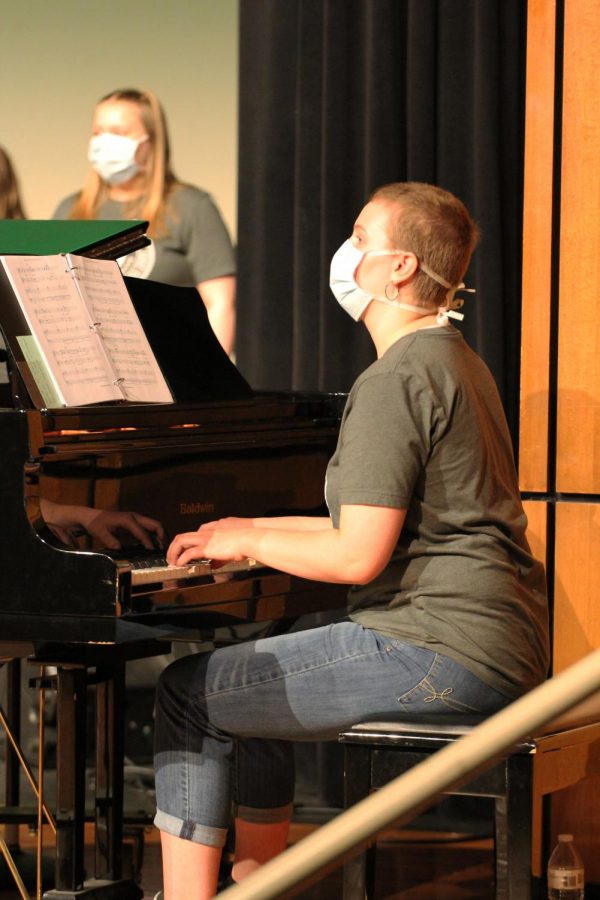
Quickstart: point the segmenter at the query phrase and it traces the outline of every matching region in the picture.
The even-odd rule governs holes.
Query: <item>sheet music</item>
[[[171,402],[172,397],[126,289],[117,263],[109,260],[93,260],[68,254],[67,258],[75,267],[75,276],[82,289],[82,298],[87,306],[92,327],[96,328],[126,399],[139,402]]]
[[[2,262],[39,349],[41,358],[57,388],[61,400],[64,405],[101,402],[113,399],[121,399],[122,395],[107,364],[96,335],[90,328],[89,316],[72,279],[66,270],[65,258],[58,256],[42,257],[28,256],[3,257]]]
[[[124,399],[140,402],[171,402],[172,398],[136,313],[115,261],[93,260],[72,255],[47,257],[21,256],[2,257],[2,262],[35,340],[23,338],[20,342],[32,371],[46,369],[48,378],[56,388],[56,394],[47,393],[43,396],[57,396],[61,403],[68,406]]]

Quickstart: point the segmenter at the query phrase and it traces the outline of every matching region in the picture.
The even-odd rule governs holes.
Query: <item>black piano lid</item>
[[[156,282],[125,276],[125,283],[152,349],[177,403],[247,399],[253,395],[251,387],[224,351],[210,325],[205,307],[195,287],[176,287]]]

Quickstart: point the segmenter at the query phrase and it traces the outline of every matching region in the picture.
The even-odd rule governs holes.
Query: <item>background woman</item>
[[[354,320],[364,323],[375,345],[378,359],[356,380],[346,403],[337,449],[328,466],[325,489],[329,518],[225,519],[175,537],[166,555],[170,563],[183,564],[196,556],[224,560],[252,557],[291,574],[328,582],[350,583],[348,619],[331,625],[254,641],[184,658],[168,667],[162,675],[157,693],[155,754],[157,825],[161,831],[165,900],[205,900],[215,892],[220,853],[233,805],[236,837],[233,879],[237,881],[285,848],[294,792],[292,741],[335,740],[340,731],[363,719],[425,714],[491,714],[544,679],[548,660],[547,608],[543,568],[530,556],[508,429],[493,377],[451,322],[478,231],[461,201],[431,184],[393,184],[377,190],[357,218],[352,233],[332,259],[330,285],[337,300]]]
[[[235,258],[229,235],[218,210],[208,193],[178,180],[171,170],[169,140],[164,112],[152,91],[127,89],[112,92],[100,100],[94,111],[88,157],[92,167],[81,191],[64,199],[54,214],[54,218],[89,219],[144,219],[150,222],[148,233],[153,241],[152,246],[122,259],[124,273],[175,285],[196,286],[205,304],[212,327],[227,353],[232,353],[235,337]]]
[[[0,146],[0,219],[24,219],[25,217],[22,204],[19,193],[19,187],[17,178],[9,156],[4,149]]]

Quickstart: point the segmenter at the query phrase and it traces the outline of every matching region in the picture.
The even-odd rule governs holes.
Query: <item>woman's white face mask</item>
[[[110,132],[102,132],[90,138],[88,154],[88,160],[101,179],[111,185],[116,185],[124,183],[130,180],[140,171],[141,167],[135,158],[139,145],[149,139],[147,135],[139,139],[132,138]]]
[[[330,269],[330,288],[341,307],[357,322],[362,318],[369,304],[374,300],[396,308],[417,312],[424,316],[431,315],[432,310],[427,310],[422,307],[389,299],[384,296],[373,296],[362,289],[355,280],[355,275],[364,256],[392,256],[405,252],[400,250],[372,250],[363,252],[353,244],[351,239],[347,239],[336,252],[332,259]],[[462,283],[453,287],[421,262],[419,266],[428,276],[448,289],[448,306],[438,307],[438,324],[447,324],[448,316],[457,319],[462,319],[463,315],[452,310],[452,304],[459,308],[463,301],[454,301],[455,290],[467,290]]]
[[[356,322],[362,318],[367,307],[374,298],[360,287],[355,280],[355,274],[364,256],[368,255],[377,256],[392,256],[401,251],[389,250],[373,250],[364,252],[358,249],[349,238],[341,246],[333,256],[330,269],[330,287],[339,304]]]

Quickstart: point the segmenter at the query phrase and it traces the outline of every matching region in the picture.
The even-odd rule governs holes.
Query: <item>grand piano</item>
[[[57,409],[44,409],[15,339],[24,326],[9,286],[0,278],[0,325],[5,339],[9,381],[0,415],[0,528],[0,659],[26,658],[44,668],[39,683],[56,691],[58,716],[55,884],[43,897],[65,900],[128,900],[143,896],[137,883],[122,875],[123,803],[123,731],[126,664],[131,660],[166,653],[172,640],[205,640],[222,630],[252,623],[283,623],[312,612],[342,607],[346,596],[343,587],[307,581],[265,568],[253,560],[216,571],[206,559],[176,570],[167,566],[161,546],[148,551],[123,534],[121,549],[110,551],[82,532],[66,545],[43,519],[43,502],[136,512],[160,521],[168,538],[222,516],[323,515],[324,470],[336,442],[343,400],[339,395],[254,392],[218,345],[195,290],[126,278],[126,284],[148,338],[176,401],[166,405],[111,404]],[[92,684],[95,697],[95,873],[89,878],[84,869],[86,697]],[[113,257],[123,253],[122,245],[106,250]]]

